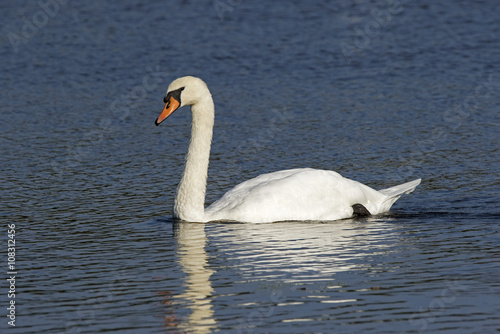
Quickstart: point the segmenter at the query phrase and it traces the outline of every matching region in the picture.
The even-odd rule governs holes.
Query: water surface
[[[37,1],[2,4],[1,84],[3,95],[0,113],[2,224],[16,223],[16,330],[21,333],[370,333],[407,332],[492,333],[500,330],[499,139],[499,5],[494,1],[398,2],[346,1],[309,3],[277,1],[264,4],[244,1],[127,2],[71,3],[61,4],[43,25],[43,10]],[[414,193],[401,198],[385,216],[335,222],[255,224],[175,224],[169,217],[189,138],[189,110],[181,109],[158,128],[153,123],[160,111],[167,84],[178,76],[197,75],[206,81],[215,99],[216,116],[206,202],[210,204],[238,182],[274,170],[304,167],[330,169],[379,189],[421,177],[423,181]],[[39,23],[35,33],[14,46],[10,32],[22,37],[26,21]],[[0,300],[4,308],[9,301],[4,292]],[[214,7],[214,3],[227,5],[224,12]]]

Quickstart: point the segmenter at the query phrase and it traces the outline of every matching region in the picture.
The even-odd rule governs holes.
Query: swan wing
[[[353,212],[352,205],[359,203],[363,205],[373,214],[379,213],[379,206],[388,197],[373,189],[355,181],[343,177],[338,173],[331,171],[306,168],[280,171],[261,175],[238,185],[229,191],[221,198],[206,209],[205,214],[208,221],[221,220],[231,220],[243,222],[268,222],[288,220],[334,220],[352,217]]]

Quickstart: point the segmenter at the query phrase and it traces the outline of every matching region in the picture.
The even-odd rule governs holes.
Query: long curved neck
[[[178,187],[174,207],[174,216],[175,218],[193,222],[205,222],[204,206],[210,151],[214,121],[214,106],[212,98],[209,91],[203,98],[191,107],[192,117],[192,122],[191,137],[183,175]]]

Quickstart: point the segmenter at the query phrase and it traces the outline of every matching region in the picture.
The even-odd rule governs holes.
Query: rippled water
[[[488,333],[500,331],[500,183],[498,175],[499,149],[499,5],[494,1],[399,1],[274,2],[264,3],[225,0],[139,3],[129,0],[114,4],[105,2],[68,2],[43,9],[38,1],[0,4],[3,15],[0,46],[3,100],[0,105],[1,183],[3,240],[7,240],[7,224],[16,224],[16,330],[21,333],[365,333],[411,332]],[[190,114],[184,109],[159,127],[154,126],[168,82],[187,73],[205,79],[216,101],[216,120],[207,191],[208,205],[237,183],[262,173],[300,167],[331,169],[378,189],[421,177],[423,181],[415,192],[400,199],[386,216],[326,223],[224,224],[173,224],[170,211],[188,143]],[[5,314],[9,301],[6,284],[0,299]],[[3,272],[7,272],[7,250],[5,245]],[[1,328],[9,327],[5,315]]]

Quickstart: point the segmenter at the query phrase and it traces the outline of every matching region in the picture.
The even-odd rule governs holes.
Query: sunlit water
[[[398,2],[341,1],[316,3],[275,1],[264,4],[224,0],[212,2],[70,2],[52,8],[45,23],[38,1],[11,2],[0,5],[2,13],[0,80],[2,91],[0,134],[2,171],[0,175],[2,235],[7,240],[7,223],[16,224],[16,330],[20,333],[394,333],[411,332],[488,333],[500,331],[500,268],[499,93],[499,5],[496,1]],[[414,193],[402,197],[387,215],[365,219],[328,222],[257,224],[174,224],[169,217],[188,142],[190,115],[187,108],[178,111],[158,128],[153,123],[162,107],[162,97],[170,80],[190,73],[206,80],[216,102],[216,119],[207,192],[207,205],[238,183],[259,174],[287,168],[308,167],[331,169],[378,189],[421,177],[423,181]],[[7,328],[7,284],[1,295],[2,328]],[[24,26],[28,21],[40,25],[31,36]],[[10,32],[24,38],[17,45]],[[5,245],[3,267],[6,273],[7,250]]]

